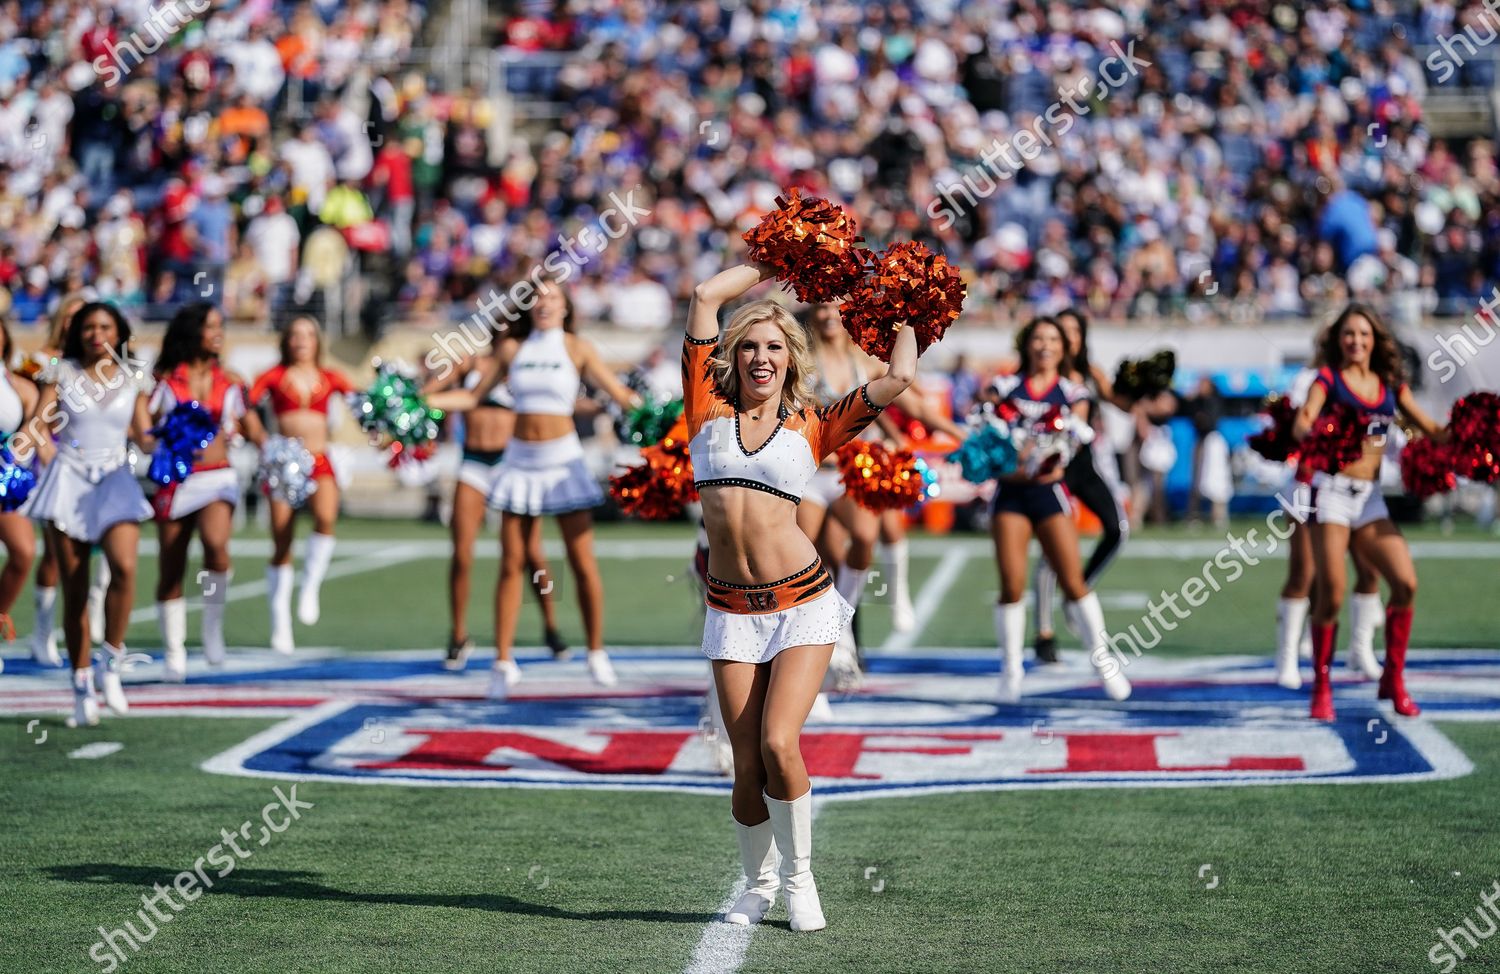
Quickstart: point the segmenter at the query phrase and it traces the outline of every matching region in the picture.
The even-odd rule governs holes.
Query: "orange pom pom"
[[[855,440],[841,448],[836,455],[843,483],[850,496],[863,507],[876,512],[908,509],[925,499],[927,486],[926,480],[913,453],[903,449],[892,451],[875,441]]]
[[[832,301],[850,292],[862,275],[867,250],[857,246],[861,241],[854,218],[837,205],[817,197],[803,198],[794,187],[787,198],[777,197],[777,208],[769,213],[754,227],[743,234],[751,260],[774,268],[778,279],[789,284],[800,300],[809,303]]]
[[[686,439],[674,438],[670,432],[660,443],[642,450],[643,463],[610,478],[610,494],[625,514],[648,520],[665,520],[680,515],[685,504],[698,499]]]
[[[915,329],[919,354],[940,339],[961,313],[966,291],[958,270],[942,255],[935,255],[919,242],[898,242],[887,248],[840,306],[843,325],[860,349],[882,361],[888,362],[896,336],[895,324],[902,321]]]

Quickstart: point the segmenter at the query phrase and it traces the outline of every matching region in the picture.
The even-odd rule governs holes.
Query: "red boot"
[[[1421,712],[1419,707],[1411,698],[1404,687],[1404,667],[1408,646],[1413,614],[1412,606],[1400,607],[1389,607],[1386,613],[1386,658],[1380,681],[1378,695],[1379,699],[1392,701],[1396,713],[1402,716],[1417,716]]]
[[[1316,720],[1331,721],[1335,719],[1330,678],[1330,670],[1334,655],[1338,627],[1336,622],[1328,625],[1312,624],[1310,628],[1313,646],[1314,681],[1311,696],[1310,717]]]

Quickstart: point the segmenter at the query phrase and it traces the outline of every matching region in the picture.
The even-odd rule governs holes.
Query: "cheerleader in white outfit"
[[[505,699],[522,674],[511,655],[526,569],[529,538],[539,517],[557,517],[578,594],[588,647],[586,659],[590,674],[599,685],[614,686],[616,679],[603,643],[603,589],[593,549],[592,509],[602,503],[603,493],[587,465],[572,417],[584,375],[624,408],[633,408],[641,402],[604,364],[593,344],[571,332],[572,306],[560,286],[545,280],[537,287],[535,302],[512,326],[487,374],[473,390],[452,390],[429,397],[429,404],[446,409],[471,410],[502,382],[507,383],[516,411],[515,431],[497,468],[488,504],[502,512],[502,559],[496,623],[497,654],[489,690],[490,699]]]
[[[335,545],[334,533],[339,504],[339,491],[333,467],[325,454],[329,437],[329,413],[333,397],[356,391],[340,371],[323,367],[320,325],[314,318],[301,314],[287,323],[280,336],[281,363],[261,374],[251,386],[246,404],[253,410],[268,398],[279,434],[300,440],[315,460],[310,476],[318,485],[307,504],[313,518],[313,530],[306,542],[297,611],[297,619],[305,625],[315,625],[320,617],[320,587],[328,571]],[[292,561],[296,508],[272,497],[270,504],[273,551],[267,571],[272,650],[286,655],[294,652],[291,606],[293,574]]]
[[[463,417],[463,445],[449,523],[452,545],[449,573],[450,637],[444,665],[448,670],[462,670],[473,645],[466,626],[475,540],[484,523],[487,498],[494,492],[501,463],[517,422],[514,403],[504,382],[498,384]],[[567,659],[571,652],[557,629],[552,579],[542,548],[541,519],[533,519],[527,539],[526,572],[544,616],[544,640],[557,660]],[[500,346],[499,333],[491,329],[486,353],[472,357],[450,373],[450,378],[431,383],[423,392],[428,395],[459,385],[472,391],[492,368]]]
[[[75,703],[72,726],[97,724],[96,684],[110,710],[123,714],[128,708],[118,675],[125,656],[124,642],[134,591],[140,523],[153,513],[131,468],[129,441],[133,439],[146,449],[154,447],[148,406],[149,378],[129,360],[130,327],[120,312],[110,304],[89,303],[75,313],[54,384],[43,390],[38,407],[39,420],[57,436],[56,450],[23,512],[47,525],[57,554],[63,590],[64,632],[72,665]],[[98,545],[112,572],[105,598],[105,622],[101,664],[96,672],[90,657],[88,598],[91,550]],[[44,456],[54,450],[46,435],[38,435],[36,446]]]
[[[211,303],[194,303],[179,310],[169,324],[155,368],[158,383],[149,407],[159,423],[181,403],[197,402],[210,414],[219,433],[194,460],[192,472],[181,482],[159,488],[153,500],[158,525],[160,561],[155,603],[165,648],[164,678],[171,683],[186,680],[187,603],[183,595],[189,545],[196,530],[203,552],[201,637],[204,657],[211,666],[220,666],[224,660],[223,616],[231,572],[229,550],[233,513],[242,491],[237,475],[228,461],[230,439],[241,431],[255,443],[266,436],[256,416],[246,410],[243,378],[220,367],[224,336],[222,315]]]
[[[690,453],[708,539],[707,612],[702,649],[712,662],[721,711],[731,740],[735,774],[731,801],[748,888],[724,917],[729,923],[754,924],[763,920],[779,889],[786,895],[792,931],[817,930],[826,926],[811,869],[811,785],[798,740],[832,656],[833,643],[853,615],[807,535],[796,529],[798,507],[824,458],[858,435],[913,380],[917,358],[914,331],[901,328],[886,372],[831,404],[817,408],[813,387],[814,362],[805,330],[786,309],[770,301],[756,301],[736,311],[720,334],[718,310],[772,274],[768,269],[743,264],[722,272],[695,288],[683,353],[684,412],[690,436]]]
[[[9,366],[13,345],[9,328],[0,320],[0,390],[0,437],[8,440],[13,457],[19,449],[24,455],[18,462],[29,462],[35,450],[26,435],[16,436],[31,420],[38,404],[39,390],[31,380],[11,372]],[[6,550],[6,564],[0,575],[0,637],[7,641],[14,640],[15,631],[10,612],[23,587],[36,555],[35,529],[29,520],[19,512],[0,513],[0,542]]]

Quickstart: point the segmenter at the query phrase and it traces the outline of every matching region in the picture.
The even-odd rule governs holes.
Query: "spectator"
[[[665,287],[648,277],[637,267],[632,266],[624,279],[612,291],[608,312],[609,318],[616,326],[632,330],[664,330],[673,323],[673,309],[671,296]]]

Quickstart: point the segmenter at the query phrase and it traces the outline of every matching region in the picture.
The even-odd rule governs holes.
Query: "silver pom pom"
[[[311,478],[316,458],[306,448],[301,439],[282,436],[270,436],[262,449],[260,464],[257,473],[257,482],[263,485],[273,499],[289,504],[294,508],[302,508],[317,488],[317,482]]]

